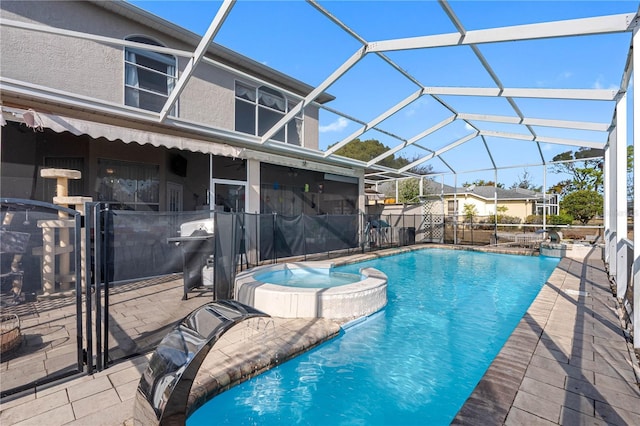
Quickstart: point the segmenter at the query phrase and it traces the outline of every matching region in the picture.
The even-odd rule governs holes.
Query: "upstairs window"
[[[236,99],[235,106],[235,130],[253,135],[262,136],[286,114],[296,103],[290,101],[279,92],[273,89],[263,86],[256,88],[236,81],[235,92]],[[271,139],[295,145],[301,145],[303,124],[302,111],[296,117],[274,135]]]
[[[175,85],[176,79],[176,58],[170,55],[129,47],[125,47],[125,104],[131,106],[156,112],[160,112]],[[158,46],[162,46],[153,40],[142,37],[131,37],[126,40]],[[168,114],[177,116],[177,103]]]

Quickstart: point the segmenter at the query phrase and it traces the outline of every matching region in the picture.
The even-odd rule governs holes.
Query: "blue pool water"
[[[362,280],[360,273],[355,274],[335,271],[327,268],[292,268],[256,274],[255,279],[261,282],[281,285],[286,286],[308,288],[329,288],[357,282]]]
[[[557,264],[556,258],[515,256],[435,249],[427,249],[337,268],[341,271],[356,273],[365,265],[384,271],[389,276],[388,307],[363,322],[349,328],[340,336],[212,399],[188,419],[188,426],[211,424],[262,425],[300,424],[305,425],[448,425],[484,373]]]

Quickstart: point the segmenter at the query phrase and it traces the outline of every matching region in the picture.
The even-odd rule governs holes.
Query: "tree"
[[[426,175],[432,173],[433,169],[432,165],[427,165],[423,163],[421,163],[409,169],[408,171],[417,174],[422,175]],[[422,157],[418,156],[415,156],[408,160],[408,164],[412,163]],[[400,157],[397,159],[401,160],[400,159],[404,160],[404,157]]]
[[[563,180],[549,187],[548,193],[552,193],[559,194],[564,194],[566,189],[571,185],[571,180]]]
[[[601,215],[603,211],[603,198],[601,194],[593,190],[577,190],[566,195],[560,203],[561,208],[569,214],[576,220],[580,221],[582,224],[586,224],[593,218],[598,215]]]
[[[357,138],[352,141],[335,152],[336,154],[362,161],[370,161],[390,149],[376,139],[361,140]],[[418,200],[420,183],[418,178],[413,178],[398,181],[398,198],[395,202],[402,203],[413,203]],[[398,169],[408,165],[415,161],[420,157],[415,157],[410,160],[400,156],[396,157],[392,154],[379,162],[378,164],[391,168]],[[419,164],[407,170],[413,173],[423,175],[431,173],[432,169],[430,165]],[[395,198],[395,185],[386,185],[383,189],[384,194]]]
[[[505,185],[501,183],[497,183],[497,186],[494,181],[486,181],[482,179],[476,179],[475,181],[471,182],[466,182],[461,185],[465,188],[469,187],[473,185],[478,186],[496,186],[499,188],[503,188],[506,186]]]
[[[361,140],[357,138],[336,151],[335,154],[363,161],[369,161],[389,150],[389,148],[376,139]],[[409,160],[402,157],[397,158],[392,154],[379,162],[378,164],[396,169],[409,164]]]
[[[575,191],[586,190],[601,193],[603,188],[603,173],[602,169],[603,161],[603,150],[599,149],[581,148],[577,151],[567,151],[553,157],[553,162],[562,161],[564,162],[553,164],[551,170],[555,173],[563,173],[571,175],[571,179],[563,181],[561,185],[557,184],[555,189],[559,190],[560,194],[565,195]]]
[[[509,189],[515,189],[519,188],[524,189],[541,192],[542,188],[534,186],[532,181],[532,177],[529,172],[525,169],[523,172],[523,174],[518,176],[518,181],[513,183]]]
[[[465,219],[472,223],[473,219],[478,213],[477,209],[475,205],[470,203],[465,203],[463,206],[463,212]]]
[[[336,151],[335,154],[362,161],[370,161],[389,150],[389,148],[376,139],[361,140],[357,138]],[[419,159],[417,156],[410,159],[405,158],[401,156],[397,157],[393,154],[381,160],[378,164],[395,169],[401,168]],[[422,175],[431,173],[432,169],[431,165],[418,164],[407,171]],[[332,144],[329,148],[333,146]]]
[[[406,180],[399,181],[398,186],[398,203],[412,203],[416,202],[419,195],[419,179],[415,178],[405,179]]]

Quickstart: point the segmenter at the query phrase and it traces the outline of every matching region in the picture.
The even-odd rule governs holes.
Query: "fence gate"
[[[64,206],[24,199],[2,198],[0,204],[0,258],[1,262],[0,287],[0,323],[1,335],[0,360],[2,371],[0,386],[2,398],[72,375],[85,372],[91,373],[91,365],[84,366],[92,344],[87,319],[90,315],[91,291],[87,292],[84,257],[85,233],[82,227],[82,212]]]
[[[437,195],[430,195],[421,198],[423,205],[423,218],[421,226],[423,238],[421,242],[443,243],[444,239],[444,216],[441,212],[437,212],[438,207],[441,208],[443,201],[441,196]]]

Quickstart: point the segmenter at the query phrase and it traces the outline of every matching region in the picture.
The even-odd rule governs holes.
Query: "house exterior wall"
[[[461,193],[457,195],[458,209],[457,213],[460,219],[464,216],[464,208],[465,204],[471,204],[476,208],[477,212],[476,216],[479,217],[495,216],[495,204],[493,200],[488,200],[468,194]],[[407,205],[397,204],[378,204],[367,206],[367,213],[374,215],[378,214],[385,215],[401,215],[399,214],[414,215],[423,214],[425,207],[421,204],[411,204]],[[527,216],[533,214],[533,209],[535,204],[535,200],[498,200],[497,207],[507,207],[507,211],[499,214],[521,218],[523,224]],[[430,210],[432,214],[443,214],[449,216],[448,203],[454,200],[453,195],[445,195],[443,201],[438,200],[430,201],[431,205]]]
[[[94,98],[124,106],[124,48],[82,39],[17,28],[2,26],[0,33],[0,47],[3,59],[0,64],[0,76]],[[37,2],[3,1],[0,10],[1,18],[121,39],[136,35],[153,39],[168,47],[191,52],[196,48],[151,28],[87,2],[73,1]],[[201,61],[178,100],[178,117],[187,120],[227,130],[235,130],[235,82],[239,76]],[[305,109],[304,146],[318,149],[318,107],[310,106]],[[189,58],[177,58],[179,74],[183,71]]]
[[[0,36],[0,47],[3,53],[3,59],[0,70],[1,76],[88,96],[92,96],[111,102],[123,104],[123,78],[124,70],[122,49],[115,47],[90,41],[2,26]],[[77,2],[73,4],[66,2],[40,2],[36,3],[26,2],[3,1],[0,9],[1,19],[9,19],[76,31],[85,31],[106,36],[121,38],[126,35],[126,23],[119,19],[110,19],[97,7],[87,2]],[[95,84],[97,80],[96,76],[100,76],[100,84]]]
[[[465,205],[473,205],[477,212],[477,216],[486,216],[490,214],[487,205],[485,201],[469,195],[461,194],[457,196],[458,206],[458,212],[459,216],[464,216],[465,212]],[[491,203],[491,211],[493,211],[493,203]],[[453,200],[453,196],[449,199]]]
[[[477,211],[477,216],[493,216],[496,212],[496,206],[494,200],[488,200],[468,194],[458,194],[457,198],[458,204],[458,216],[464,216],[464,208],[465,204],[473,205]],[[497,204],[498,208],[503,206],[508,208],[506,212],[500,213],[509,216],[518,217],[524,222],[527,216],[531,215],[534,203],[536,203],[532,200],[498,200]],[[445,202],[453,201],[453,195],[445,195]]]
[[[158,148],[150,145],[126,144],[118,141],[94,140],[87,136],[76,136],[65,134],[59,134],[49,130],[35,132],[23,126],[9,124],[2,127],[2,141],[0,154],[2,158],[0,197],[31,199],[48,202],[52,202],[45,188],[47,182],[40,175],[40,170],[45,166],[45,158],[78,157],[85,159],[82,180],[82,189],[69,195],[79,195],[91,197],[96,201],[100,200],[97,189],[98,159],[104,159],[147,164],[159,166],[159,210],[166,210],[166,183],[181,184],[184,190],[183,210],[195,210],[203,207],[206,202],[209,182],[209,156],[204,154]],[[170,158],[178,152],[187,160],[189,169],[188,176],[178,176],[170,168]]]
[[[518,200],[512,201],[499,201],[498,206],[503,206],[507,207],[507,211],[501,214],[509,216],[519,217],[524,222],[528,215],[533,214],[532,209],[533,209],[534,201]]]
[[[136,207],[167,210],[167,184],[181,185],[183,190],[182,210],[206,209],[211,187],[210,173],[216,178],[231,178],[217,175],[216,167],[211,171],[208,154],[114,141],[86,135],[74,136],[68,133],[57,133],[49,128],[37,131],[11,121],[2,130],[2,171],[2,196],[7,197],[51,201],[45,181],[39,176],[40,169],[46,166],[46,157],[65,157],[80,158],[83,165],[83,178],[74,194],[91,197],[96,201],[119,202],[112,199],[106,200],[100,189],[99,166],[101,160],[121,161],[157,167],[158,201],[148,206],[140,206],[144,201],[136,203]],[[46,105],[37,98],[38,86],[75,97],[86,97],[124,107],[124,48],[79,38],[0,25],[0,46],[2,53],[0,76],[34,86],[35,98],[6,96],[2,99],[7,107],[45,111]],[[3,1],[0,5],[0,17],[3,21],[10,20],[113,38],[121,40],[131,36],[145,36],[171,48],[192,52],[195,47],[134,20],[86,1],[45,1],[41,2]],[[177,118],[220,129],[233,130],[235,126],[235,85],[238,80],[256,86],[241,75],[201,62],[195,70],[179,100]],[[364,170],[322,162],[318,163],[284,155],[247,150],[243,153],[250,164],[250,173],[232,178],[248,182],[247,211],[260,211],[260,162],[300,168],[357,178],[356,195],[352,194],[340,211],[364,209],[363,181]],[[319,109],[310,105],[304,110],[304,147],[318,149]],[[93,121],[95,111],[90,108],[84,111],[67,108],[64,103],[51,103],[52,113]],[[178,154],[186,160],[189,170],[185,177],[172,171],[171,158]],[[113,125],[138,128],[139,123],[117,118]],[[178,58],[178,71],[185,68],[187,59]],[[148,126],[142,131],[165,132]],[[328,182],[326,188],[331,191],[336,182]],[[337,188],[331,195],[340,198],[340,192]],[[329,205],[340,200],[327,200]],[[288,78],[281,78],[286,86]],[[213,157],[215,162],[223,157]]]

